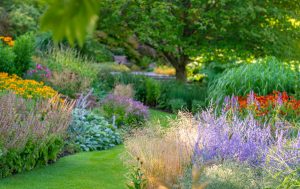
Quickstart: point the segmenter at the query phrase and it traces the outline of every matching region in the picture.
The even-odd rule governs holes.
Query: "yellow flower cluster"
[[[13,37],[10,37],[0,36],[0,40],[1,40],[8,45],[12,47],[13,45],[14,47],[14,42],[12,38]]]
[[[157,66],[154,70],[154,73],[165,75],[167,75],[172,76],[176,74],[176,70],[172,67],[166,66],[159,66],[158,68]]]
[[[25,98],[47,98],[45,99],[51,98],[57,95],[59,93],[47,85],[46,87],[43,82],[38,82],[34,80],[25,80],[15,75],[10,75],[6,73],[0,73],[0,91],[11,91]]]

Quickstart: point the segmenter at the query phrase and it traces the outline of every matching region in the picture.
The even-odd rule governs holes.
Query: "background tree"
[[[228,48],[236,50],[244,50],[249,51],[256,56],[274,55],[280,58],[299,59],[300,39],[300,3],[296,0],[274,0],[270,1],[250,0],[246,1],[230,0],[116,0],[112,1],[108,0],[97,1],[100,6],[99,20],[97,29],[113,35],[117,35],[121,38],[126,38],[126,36],[135,36],[141,43],[153,48],[173,65],[176,70],[176,76],[178,80],[186,80],[186,66],[189,62],[191,57],[195,56],[201,49],[208,48]],[[43,21],[47,25],[49,20],[45,19]],[[69,18],[64,18],[65,22]],[[62,31],[61,27],[57,29]]]

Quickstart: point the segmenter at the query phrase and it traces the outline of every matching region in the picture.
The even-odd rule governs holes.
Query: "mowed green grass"
[[[168,127],[169,125],[169,121],[175,119],[177,115],[169,113],[160,111],[159,110],[149,109],[150,117],[150,123],[154,124],[161,123],[159,124],[163,127]]]
[[[52,165],[34,169],[34,170],[16,175],[0,180],[0,189],[122,189],[126,188],[126,169],[121,161],[120,156],[125,149],[122,145],[106,151],[92,152],[84,152],[62,158]]]

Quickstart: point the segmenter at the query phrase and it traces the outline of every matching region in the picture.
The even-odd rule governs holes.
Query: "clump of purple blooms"
[[[266,123],[262,123],[258,121],[250,114],[244,118],[240,118],[234,115],[228,116],[227,112],[223,112],[218,117],[211,109],[206,111],[203,111],[199,118],[198,136],[195,147],[195,153],[194,160],[198,162],[207,163],[213,161],[219,161],[228,160],[247,163],[253,166],[268,167],[272,169],[281,170],[292,169],[300,165],[300,131],[297,137],[292,137],[291,131],[285,127],[285,122],[278,122],[274,124],[276,129],[275,132],[271,130],[271,126]]]
[[[29,76],[27,77],[34,78],[42,78],[40,79],[46,78],[50,78],[52,74],[49,68],[40,64],[36,64],[35,68],[33,69],[28,70],[27,75]]]
[[[105,115],[109,118],[114,119],[115,122],[117,126],[127,125],[128,126],[134,126],[139,125],[145,121],[148,117],[149,114],[147,105],[146,107],[142,102],[136,101],[131,98],[123,96],[119,96],[111,94],[109,94],[102,102],[102,108],[104,111]]]

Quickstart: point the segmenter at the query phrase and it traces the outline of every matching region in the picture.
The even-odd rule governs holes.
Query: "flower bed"
[[[48,86],[45,86],[43,82],[39,82],[32,80],[24,80],[21,78],[15,75],[10,75],[6,73],[0,73],[0,91],[6,91],[6,90],[14,92],[16,94],[21,96],[25,98],[50,98],[58,94],[55,90]]]

